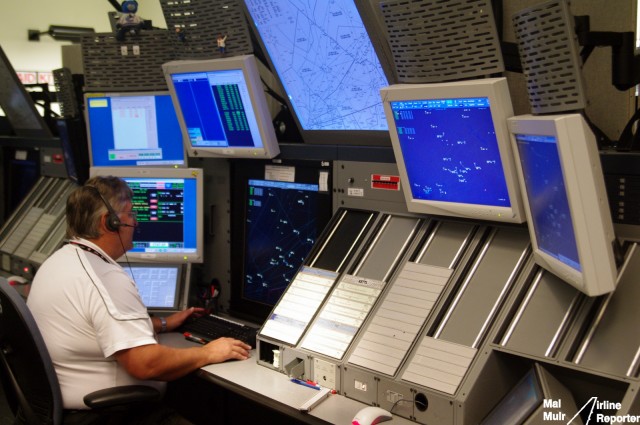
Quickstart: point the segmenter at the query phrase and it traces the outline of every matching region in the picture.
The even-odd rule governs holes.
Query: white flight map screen
[[[130,265],[123,268],[128,275],[133,278],[143,302],[147,308],[173,308],[178,306],[176,302],[179,280],[179,266],[138,265]]]
[[[155,99],[149,96],[145,97],[125,97],[119,98],[115,97],[111,100],[113,113],[112,119],[112,123],[114,138],[115,151],[130,149],[140,149],[145,150],[158,148],[158,135],[156,125],[156,114]]]
[[[248,9],[303,130],[388,130],[379,90],[388,86],[388,82],[354,2],[350,0],[317,1],[244,0]]]

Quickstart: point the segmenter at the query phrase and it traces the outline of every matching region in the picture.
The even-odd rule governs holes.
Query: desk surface
[[[350,424],[353,418],[360,409],[365,408],[366,404],[350,399],[338,394],[331,395],[310,411],[305,413],[299,411],[300,406],[317,394],[316,390],[292,383],[288,377],[284,374],[257,364],[255,349],[252,353],[253,357],[245,361],[232,361],[203,367],[199,372],[199,376],[229,390],[257,401],[271,408],[308,423]],[[189,347],[195,344],[185,340],[181,334],[177,333],[161,334],[161,343],[175,347]],[[391,425],[416,424],[410,420],[395,416],[392,420],[384,423]]]

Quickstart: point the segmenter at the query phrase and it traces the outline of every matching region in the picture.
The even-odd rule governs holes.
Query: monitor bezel
[[[144,263],[160,263],[168,262],[180,264],[191,263],[202,263],[204,256],[204,244],[203,240],[204,226],[204,187],[203,170],[195,168],[170,168],[136,167],[92,167],[90,170],[90,176],[115,176],[123,179],[130,178],[170,178],[195,179],[196,183],[196,252],[192,253],[150,253],[128,252],[117,261],[128,261]]]
[[[457,217],[509,223],[521,223],[525,221],[523,206],[506,119],[514,115],[506,77],[486,79],[427,84],[408,84],[394,85],[381,90],[381,94],[389,127],[392,145],[399,171],[406,204],[410,212],[433,215]],[[505,180],[511,206],[505,207],[414,199],[411,187],[390,102],[398,101],[452,99],[450,98],[488,98]]]
[[[617,268],[614,248],[615,236],[599,154],[595,137],[582,116],[578,114],[543,116],[524,115],[511,118],[508,122],[526,214],[535,262],[542,267],[589,296],[597,296],[613,291],[617,283]],[[570,267],[540,249],[537,240],[523,172],[520,165],[520,155],[516,139],[517,135],[542,136],[552,136],[556,139],[575,237],[582,272]]]
[[[86,130],[89,154],[89,161],[90,167],[135,167],[139,166],[144,167],[164,167],[185,168],[188,164],[188,158],[182,140],[175,142],[181,144],[183,156],[182,164],[177,164],[155,163],[140,165],[120,165],[116,164],[104,165],[97,165],[94,161],[94,151],[93,141],[91,135],[91,124],[89,116],[89,100],[97,98],[135,97],[138,96],[171,96],[169,91],[150,91],[146,92],[116,92],[94,93],[84,93],[84,115],[86,126]],[[172,99],[171,100],[175,112],[175,106]],[[176,119],[178,118],[176,113]]]
[[[188,156],[193,157],[238,158],[267,159],[273,158],[279,155],[280,151],[278,142],[255,58],[253,55],[243,55],[222,58],[199,60],[184,60],[168,62],[162,65],[163,70],[182,132],[183,143]],[[262,143],[262,147],[193,147],[191,143],[181,106],[172,79],[172,74],[216,71],[224,71],[226,70],[241,70],[248,88],[252,109],[255,115]]]
[[[309,144],[332,145],[381,146],[389,147],[391,143],[388,130],[310,130],[304,129],[296,113],[293,105],[266,46],[246,3],[242,1],[242,7],[254,37],[265,57],[267,64],[273,75],[279,92],[285,94],[283,97],[303,142]],[[383,39],[380,35],[371,36],[370,31],[374,28],[380,26],[371,12],[371,7],[358,0],[354,4],[366,30],[388,84],[396,82],[395,71],[395,65],[391,57],[384,52],[389,48],[384,45]],[[292,142],[300,142],[296,140]]]

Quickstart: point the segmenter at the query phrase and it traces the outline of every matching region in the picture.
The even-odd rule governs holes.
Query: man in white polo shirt
[[[242,360],[248,358],[251,347],[235,339],[221,338],[201,347],[179,349],[158,344],[156,333],[174,330],[197,310],[191,308],[164,318],[151,318],[147,312],[135,284],[115,260],[132,248],[133,233],[137,224],[132,208],[132,191],[123,180],[115,177],[94,177],[68,197],[66,214],[68,243],[46,260],[35,276],[28,299],[28,305],[34,316],[50,353],[61,386],[64,408],[72,410],[86,410],[83,400],[85,394],[109,387],[142,383],[163,388],[164,382],[179,378],[205,365],[233,359]]]

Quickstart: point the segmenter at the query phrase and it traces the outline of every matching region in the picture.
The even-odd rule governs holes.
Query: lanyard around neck
[[[110,260],[101,253],[93,248],[83,244],[74,241],[70,241],[69,243],[85,251],[93,254],[97,256],[109,264],[112,264]]]

